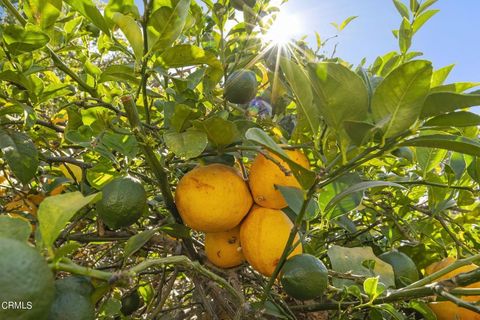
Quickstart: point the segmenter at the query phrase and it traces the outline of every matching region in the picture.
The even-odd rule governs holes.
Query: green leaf
[[[34,24],[39,25],[42,29],[46,29],[50,27],[55,23],[61,12],[62,8],[62,0],[26,0],[23,7],[24,11],[30,22]]]
[[[380,84],[376,90],[372,100],[372,110],[375,121],[382,124],[385,138],[393,137],[410,128],[417,120],[429,91],[432,72],[431,62],[420,60],[405,63],[390,73]]]
[[[135,84],[138,84],[139,80],[135,75],[135,71],[133,65],[110,65],[105,68],[98,81],[100,83],[108,81],[118,81],[127,82]]]
[[[34,91],[33,85],[29,79],[22,73],[18,71],[8,70],[4,70],[6,71],[0,72],[0,80],[13,83],[18,86],[23,88],[30,92]],[[22,104],[18,103],[17,105],[23,108]],[[19,110],[21,109],[16,109]]]
[[[169,122],[170,127],[174,128],[178,133],[183,131],[192,125],[192,120],[196,119],[201,116],[201,113],[187,105],[183,104],[176,104],[174,108],[174,112],[170,119],[170,124]]]
[[[436,148],[425,148],[419,147],[421,148],[416,148],[416,156],[418,164],[422,172],[422,176],[425,178],[427,174],[436,168],[445,157],[447,152],[448,151]]]
[[[372,123],[357,121],[352,121],[346,120],[348,121],[344,121],[344,127],[346,132],[350,139],[356,146],[360,146],[366,143],[370,138],[374,132],[375,127]]]
[[[328,249],[327,253],[332,265],[332,270],[342,273],[351,273],[355,275],[370,277],[379,277],[379,281],[387,287],[395,287],[394,274],[392,266],[385,262],[375,256],[371,247],[360,247],[350,248],[334,245]],[[333,285],[338,288],[355,284],[352,280],[333,278]],[[362,263],[367,260],[373,260],[375,263],[373,270],[366,267]]]
[[[113,26],[115,23],[113,19],[114,14],[118,12],[125,15],[132,15],[135,19],[141,18],[139,14],[138,9],[135,4],[134,0],[110,0],[104,10],[104,15],[107,22]]]
[[[40,205],[38,211],[38,216],[40,233],[44,244],[47,248],[52,246],[57,237],[58,237],[65,226],[76,213],[85,206],[93,203],[97,201],[101,198],[101,192],[84,197],[79,191],[73,192],[45,198]]]
[[[275,186],[281,193],[287,203],[289,208],[297,215],[300,213],[303,203],[305,199],[306,195],[304,191],[294,187],[282,186]],[[318,205],[312,197],[308,203],[305,211],[304,220],[309,221],[315,218],[319,211]]]
[[[149,229],[151,230],[146,230],[139,233],[133,236],[128,239],[125,245],[124,251],[124,255],[125,259],[126,259],[142,248],[153,236],[157,231],[156,229]]]
[[[410,17],[409,9],[408,8],[404,3],[399,0],[393,0],[395,6],[398,11],[401,15],[403,17],[409,19]]]
[[[465,171],[466,167],[466,164],[465,159],[463,154],[455,152],[452,152],[450,158],[449,162],[448,164],[454,173],[457,180],[459,180],[462,176]]]
[[[151,51],[155,51],[159,50],[162,51],[173,44],[175,40],[179,37],[184,27],[187,20],[187,17],[190,6],[191,0],[179,0],[176,4],[175,8],[173,8],[166,6],[161,7],[153,12],[149,20],[149,21],[155,32],[155,40],[150,50]]]
[[[343,199],[349,195],[371,188],[380,187],[393,187],[405,189],[406,188],[396,183],[385,181],[365,181],[353,185],[348,188],[335,196],[327,205],[324,212],[328,212],[336,206]]]
[[[85,17],[103,32],[110,37],[110,30],[108,24],[92,0],[64,0],[71,8],[78,12]]]
[[[359,175],[354,173],[350,173],[341,177],[321,190],[318,199],[319,205],[327,219],[333,219],[343,215],[353,210],[359,206],[363,198],[364,194],[363,190],[352,193],[343,198],[334,206],[330,212],[326,212],[325,209],[330,202],[334,198],[350,186],[361,182]]]
[[[156,63],[167,68],[179,68],[183,67],[201,65],[205,64],[209,66],[206,71],[205,78],[208,87],[213,88],[221,79],[223,75],[223,68],[221,62],[217,59],[215,54],[211,52],[203,50],[202,48],[195,46],[186,44],[183,44],[166,49],[158,58]]]
[[[137,61],[140,61],[143,55],[143,36],[140,27],[135,20],[135,19],[128,15],[124,15],[121,13],[117,12],[113,14],[112,19],[124,34],[133,50],[135,56]]]
[[[240,136],[239,132],[234,122],[227,120],[217,116],[215,116],[202,121],[194,121],[193,123],[195,127],[203,132],[207,135],[209,140],[218,148],[221,149],[239,140]]]
[[[424,147],[444,149],[457,152],[476,156],[480,156],[480,143],[475,140],[460,136],[439,134],[430,135],[420,136],[406,141],[400,144],[400,146],[409,146]]]
[[[424,301],[418,300],[413,300],[409,301],[408,306],[413,309],[420,313],[425,319],[426,320],[437,320],[436,316],[433,312]]]
[[[330,63],[320,63],[310,66],[310,79],[312,83],[314,95],[314,100],[320,113],[324,118],[328,126],[339,132],[344,130],[344,122],[348,120],[353,121],[361,121],[365,119],[368,109],[368,92],[364,82],[359,75],[343,65],[329,62]]]
[[[139,148],[138,143],[134,135],[126,135],[110,132],[106,132],[102,136],[101,141],[105,146],[114,150],[130,158],[134,158],[138,152]]]
[[[439,0],[425,0],[420,6],[418,10],[418,13],[422,13],[423,12],[438,1]]]
[[[432,75],[431,88],[436,87],[441,85],[445,82],[455,65],[453,64],[452,64],[434,71]]]
[[[432,94],[436,92],[447,92],[458,93],[462,93],[472,88],[479,86],[480,84],[479,82],[458,82],[454,83],[448,84],[438,86],[431,88],[430,94]]]
[[[480,94],[465,94],[450,92],[437,92],[429,94],[421,110],[421,119],[423,119],[434,116],[454,111],[458,109],[462,109],[474,106],[480,105]]]
[[[379,310],[384,314],[388,314],[391,318],[393,320],[403,320],[407,319],[403,314],[396,309],[393,305],[389,304],[380,304],[375,306],[375,308]]]
[[[372,301],[373,301],[383,293],[385,289],[385,287],[380,284],[379,283],[379,277],[378,276],[376,277],[367,278],[363,284],[363,288],[365,292],[369,297],[371,302]]]
[[[480,116],[474,113],[465,111],[460,111],[441,115],[432,118],[425,123],[424,126],[435,127],[459,127],[480,126]]]
[[[0,237],[4,237],[21,241],[28,241],[29,238],[32,231],[32,227],[28,222],[23,219],[10,217],[6,215],[0,215]]]
[[[317,133],[320,121],[319,113],[313,103],[313,97],[309,77],[307,72],[305,69],[294,62],[283,58],[281,61],[281,67],[296,99],[296,105],[298,116],[298,123],[295,131],[302,133],[303,132],[310,133],[315,135]]]
[[[173,237],[178,238],[186,239],[190,238],[190,229],[184,225],[182,224],[168,224],[160,227],[159,230]]]
[[[2,34],[4,42],[10,52],[14,54],[20,54],[26,52],[31,52],[41,48],[48,44],[50,40],[47,34],[36,28],[39,28],[32,25],[28,25],[24,28],[17,25],[4,25],[3,28],[3,34]]]
[[[15,175],[23,184],[27,184],[34,177],[39,165],[38,152],[35,145],[28,135],[24,133],[7,131],[0,129],[0,149],[3,154],[3,157],[6,161]]]
[[[288,164],[292,172],[302,187],[305,190],[310,188],[313,184],[316,176],[315,173],[303,167],[290,159],[286,154],[273,140],[270,136],[262,130],[258,128],[251,128],[247,130],[245,135],[246,139],[254,142],[264,147],[275,154]]]
[[[165,132],[163,136],[165,142],[168,148],[176,155],[180,157],[188,159],[196,157],[200,155],[205,149],[208,143],[207,134],[199,130],[195,129],[190,129],[186,131],[181,133],[173,131]]]
[[[429,10],[419,15],[415,20],[412,26],[412,29],[414,34],[430,19],[441,10]]]
[[[345,29],[354,19],[358,18],[358,16],[351,16],[347,18],[340,24],[340,25],[336,23],[331,23],[339,32]]]
[[[412,39],[413,33],[412,27],[409,20],[407,18],[403,18],[403,20],[399,30],[398,38],[399,40],[400,51],[404,54],[406,54],[411,46]]]

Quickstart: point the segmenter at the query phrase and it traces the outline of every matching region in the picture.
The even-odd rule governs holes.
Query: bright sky
[[[337,50],[338,56],[352,63],[357,63],[365,56],[370,64],[377,56],[399,48],[390,30],[398,29],[401,20],[391,0],[291,0],[284,5],[286,13],[301,17],[308,35],[316,31],[324,38],[334,35],[336,31],[329,23],[334,22],[339,23],[349,16],[360,16],[343,31],[335,42],[339,43]],[[440,0],[431,8],[442,10],[428,22],[417,34],[414,40],[413,50],[424,52],[424,57],[433,62],[436,68],[451,64],[457,64],[450,76],[449,81],[480,81],[480,43],[479,39],[480,21],[480,0]]]
[[[323,39],[334,36],[337,32],[329,23],[334,22],[340,23],[349,16],[359,16],[342,32],[338,38],[331,40],[332,44],[338,43],[337,55],[354,64],[359,63],[364,56],[370,64],[379,55],[398,49],[397,42],[390,31],[398,28],[401,20],[391,0],[290,0],[281,7],[284,13],[295,16],[293,21],[301,21],[302,34],[310,35],[309,39],[314,43],[314,31],[318,31]],[[451,64],[456,65],[449,78],[449,82],[465,81],[480,82],[480,43],[479,39],[480,21],[480,0],[440,0],[430,8],[442,10],[428,22],[416,35],[412,49],[424,52],[424,58],[433,61],[435,69]],[[143,6],[142,0],[135,0],[141,10]]]

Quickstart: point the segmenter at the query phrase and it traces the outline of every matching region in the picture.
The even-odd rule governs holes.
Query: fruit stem
[[[145,132],[141,124],[136,105],[132,97],[130,96],[123,96],[121,100],[126,112],[127,117],[133,132],[134,133],[145,156],[147,162],[159,183],[160,188],[164,201],[166,207],[178,224],[184,224],[175,203],[168,179],[168,176],[162,164],[161,164],[154,151],[145,140]],[[190,239],[185,239],[183,243],[188,253],[191,258],[197,258],[197,253]]]

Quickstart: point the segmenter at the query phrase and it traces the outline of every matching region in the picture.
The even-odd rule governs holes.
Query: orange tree
[[[145,0],[142,15],[132,0],[111,0],[107,3],[84,0],[2,0],[0,93],[1,203],[0,230],[0,301],[34,300],[33,307],[19,310],[1,306],[0,319],[30,319],[73,317],[81,311],[85,319],[247,319],[252,318],[307,319],[473,319],[478,310],[480,272],[473,263],[478,262],[480,243],[478,224],[480,168],[479,117],[467,109],[480,103],[480,94],[466,92],[478,83],[444,83],[453,66],[436,69],[410,48],[414,34],[436,13],[434,0],[402,2],[393,0],[402,20],[395,33],[400,49],[378,57],[371,65],[353,65],[338,57],[323,55],[325,42],[317,36],[317,49],[300,40],[282,46],[262,41],[278,10],[267,1],[215,0]],[[44,288],[27,299],[18,288],[39,289],[35,282]],[[448,261],[425,273],[425,267],[449,255]],[[29,270],[22,261],[30,259],[37,270]],[[52,285],[45,263],[58,280]],[[175,193],[180,178],[185,191]],[[353,19],[336,26],[341,30]]]

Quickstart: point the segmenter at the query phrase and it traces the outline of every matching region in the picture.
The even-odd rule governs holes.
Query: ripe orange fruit
[[[281,193],[275,186],[288,186],[302,188],[291,172],[289,176],[273,161],[267,158],[260,153],[255,159],[252,164],[250,172],[249,181],[250,188],[255,202],[260,206],[275,209],[280,209],[285,208],[287,204]],[[290,159],[300,165],[306,168],[309,168],[309,162],[305,155],[300,150],[284,150]],[[290,171],[288,164],[277,156],[269,152],[269,156],[280,163],[283,168]]]
[[[233,229],[224,232],[212,233],[206,233],[205,238],[205,253],[210,262],[221,268],[231,268],[240,265],[245,260],[240,245],[240,226],[238,226]]]
[[[175,195],[176,204],[183,221],[191,228],[199,231],[208,232],[220,232],[229,230],[237,226],[248,212],[253,202],[247,185],[238,171],[231,167],[220,164],[212,164],[205,166],[200,166],[185,174],[178,183]]]
[[[240,232],[240,240],[244,256],[254,269],[266,276],[271,276],[283,252],[291,231],[293,224],[285,213],[280,210],[266,208],[254,206],[241,225]],[[300,243],[288,257],[292,257],[303,252],[302,246]],[[294,243],[299,242],[299,236],[296,235]]]
[[[439,302],[430,303],[429,306],[436,315],[438,320],[480,320],[480,315],[474,312],[464,308],[462,308],[449,301],[445,301]],[[426,276],[446,267],[456,261],[453,257],[448,257],[438,262],[432,264],[425,269]],[[474,264],[470,264],[456,269],[435,280],[438,281],[449,279],[461,273],[469,272],[478,268],[478,266]],[[462,296],[461,298],[466,301],[472,302],[476,302],[480,301],[480,296]],[[480,282],[479,282],[466,286],[468,288],[480,288]]]

